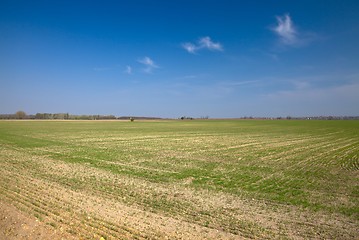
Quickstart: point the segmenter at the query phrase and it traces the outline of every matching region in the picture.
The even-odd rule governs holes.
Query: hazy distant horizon
[[[344,116],[330,115],[322,115],[300,116],[289,116],[291,115],[283,116],[251,116],[229,117],[221,117],[199,116],[188,116],[166,117],[153,116],[133,115],[122,115],[106,114],[102,115],[98,114],[84,114],[62,113],[52,113],[49,112],[45,113],[37,113],[35,114],[31,113],[29,114],[25,112],[26,116],[21,118],[20,119],[41,120],[112,120],[135,119],[151,119],[174,120],[178,119],[185,120],[201,119],[206,120],[220,120],[243,119],[302,119],[312,119],[343,120],[359,120],[359,115],[348,115]],[[0,120],[13,119],[19,119],[18,116],[17,113],[0,113]]]
[[[0,113],[10,114],[23,109],[27,114],[46,113],[69,113],[80,115],[148,116],[166,118],[177,118],[182,116],[220,118],[298,116],[359,116],[359,28],[359,2],[354,0],[342,1],[252,1],[195,1],[92,1],[88,2],[78,1],[20,1],[0,1]]]

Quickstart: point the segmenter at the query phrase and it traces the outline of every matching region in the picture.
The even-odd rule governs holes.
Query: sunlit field
[[[359,121],[259,120],[163,120],[154,121],[0,121],[0,202],[14,207],[23,213],[35,219],[58,234],[84,239],[154,239],[235,239],[252,238],[271,239],[275,238],[316,239],[354,239],[358,237],[359,219]]]

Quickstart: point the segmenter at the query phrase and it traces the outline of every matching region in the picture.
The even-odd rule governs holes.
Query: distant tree
[[[36,113],[35,118],[36,119],[44,119],[44,114],[40,113]]]
[[[26,113],[23,111],[18,111],[15,113],[16,119],[24,119],[26,117]]]

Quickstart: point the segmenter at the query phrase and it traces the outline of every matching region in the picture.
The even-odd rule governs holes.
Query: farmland
[[[51,239],[71,238],[78,239],[167,239],[241,239],[248,238],[271,239],[354,239],[358,237],[359,221],[359,121],[252,120],[222,120],[166,121],[0,121],[0,205],[8,210],[0,213],[14,211],[30,220],[38,222],[45,230],[52,233]],[[0,234],[9,238],[19,236],[15,229],[8,226]],[[0,216],[0,221],[6,222],[6,216]]]

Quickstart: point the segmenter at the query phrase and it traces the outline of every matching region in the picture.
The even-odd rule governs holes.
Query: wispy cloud
[[[128,65],[127,64],[125,71],[124,72],[131,75],[132,73],[132,67]]]
[[[199,48],[202,49],[200,48],[205,48],[211,50],[219,51],[223,51],[223,47],[222,46],[220,43],[216,43],[212,41],[211,41],[210,37],[206,36],[208,37],[204,37],[199,40]]]
[[[294,26],[293,22],[289,14],[285,14],[284,16],[276,16],[277,21],[277,25],[272,29],[280,38],[281,42],[286,45],[294,45],[298,43],[298,33]]]
[[[182,43],[182,46],[187,52],[191,53],[195,53],[198,48],[194,44],[190,43],[184,43],[183,45]]]
[[[152,73],[153,69],[158,68],[160,67],[150,58],[146,56],[146,57],[139,59],[138,62],[144,65],[145,65],[144,72],[148,73]]]
[[[303,90],[308,88],[312,86],[311,85],[309,82],[305,81],[293,81],[292,83],[295,87],[295,89],[299,90]]]
[[[222,45],[218,42],[213,42],[210,37],[206,36],[199,39],[196,44],[190,43],[191,42],[184,43],[182,44],[182,48],[183,48],[188,52],[193,54],[197,53],[197,51],[204,49],[210,50],[213,51],[222,51],[224,50]]]
[[[290,115],[306,116],[315,115],[317,116],[322,115],[355,115],[358,113],[357,108],[359,101],[357,95],[359,88],[359,83],[346,83],[341,85],[331,86],[313,87],[301,89],[301,88],[290,90],[279,91],[275,93],[269,94],[264,99],[267,104],[274,106],[280,106],[281,110]]]
[[[279,41],[282,46],[299,47],[304,46],[308,44],[321,38],[317,33],[306,31],[299,31],[295,24],[293,23],[292,19],[289,14],[286,14],[282,16],[276,16],[277,22],[276,26],[271,28],[272,31],[279,37]]]

